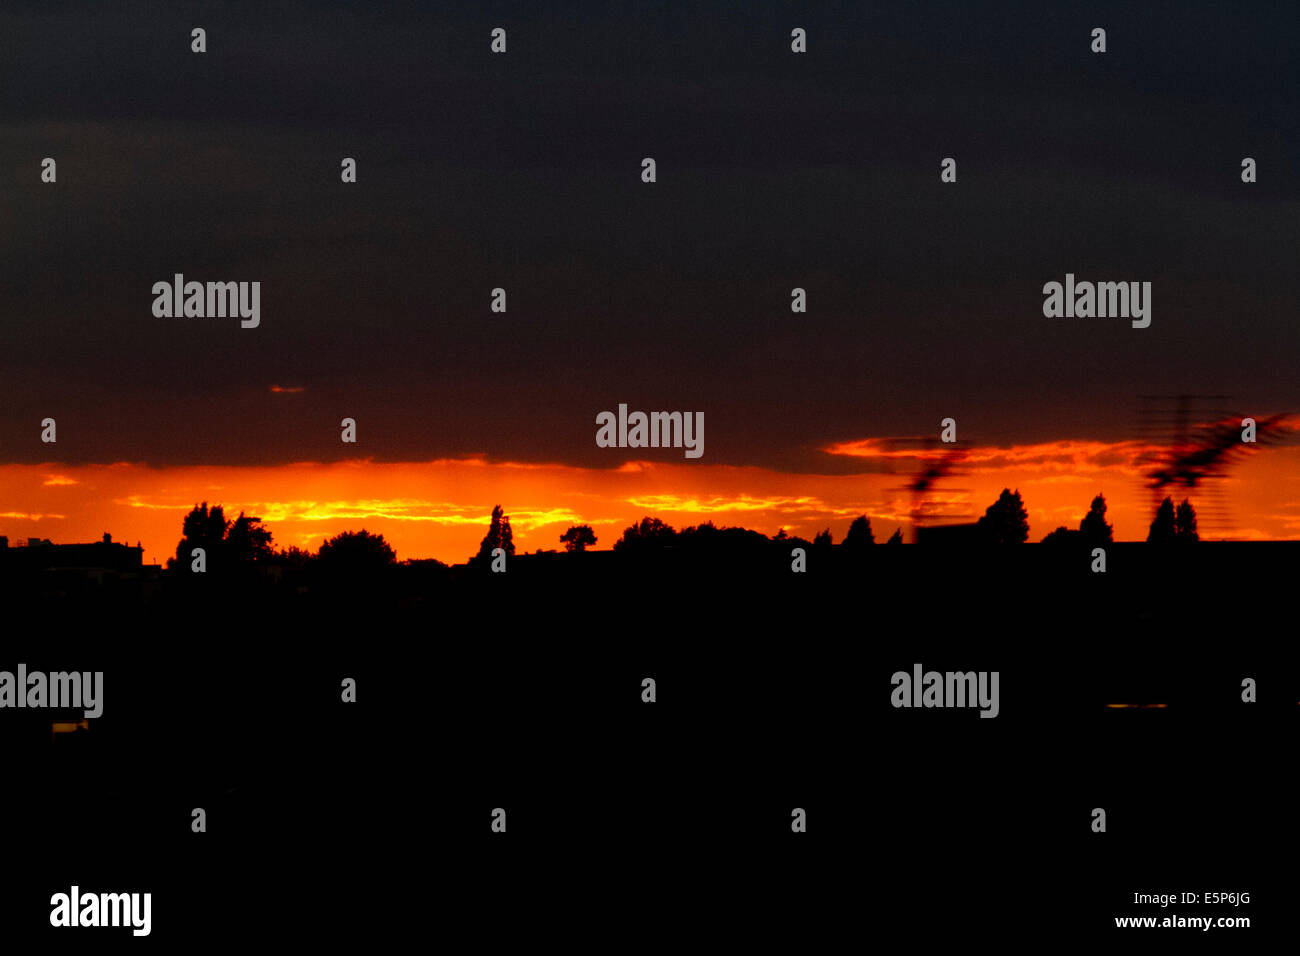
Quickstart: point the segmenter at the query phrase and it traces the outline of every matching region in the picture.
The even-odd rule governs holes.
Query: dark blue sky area
[[[617,465],[594,445],[594,414],[618,406],[705,411],[709,460],[811,470],[854,469],[815,450],[839,439],[931,433],[950,415],[973,442],[1132,437],[1141,393],[1226,393],[1245,411],[1266,414],[1299,406],[1296,264],[1300,243],[1297,14],[1290,5],[960,4],[879,10],[867,4],[637,4],[157,4],[7,5],[0,16],[0,217],[7,243],[0,269],[0,462],[46,461],[38,421],[57,417],[61,460],[249,464],[357,456],[405,460],[478,453],[501,459]],[[1041,286],[1069,271],[1081,279],[1152,281],[1152,326],[1142,331],[1116,319],[1045,319]],[[192,279],[262,282],[262,327],[243,331],[236,320],[153,318],[151,285],[179,271]],[[361,445],[337,441],[342,416],[359,420]],[[38,182],[43,156],[58,159],[58,184]],[[508,54],[488,52],[493,26],[508,30]],[[490,289],[507,288],[509,312],[489,312]],[[790,53],[790,29],[808,30],[808,54]],[[358,159],[358,183],[339,182],[342,157]],[[958,183],[939,182],[942,157],[958,159]],[[789,312],[793,286],[808,290],[808,314]],[[190,53],[192,27],[208,30],[208,53]],[[1243,156],[1258,160],[1258,183],[1240,183]],[[640,160],[656,158],[659,182],[640,183]],[[1089,52],[1094,26],[1107,29],[1108,53]]]

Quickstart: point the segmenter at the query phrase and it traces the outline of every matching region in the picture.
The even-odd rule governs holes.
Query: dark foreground
[[[467,939],[476,949],[523,941],[616,951],[644,940],[662,945],[791,943],[808,952],[839,951],[879,932],[924,943],[1173,937],[1286,938],[1296,839],[1293,774],[1300,701],[1290,597],[1300,550],[1289,544],[1201,544],[1165,551],[1138,544],[1112,546],[1105,575],[1089,572],[1089,555],[1031,545],[981,553],[878,546],[859,560],[827,552],[797,576],[779,551],[518,557],[504,575],[435,569],[363,579],[261,584],[176,580],[147,600],[130,591],[51,595],[39,580],[9,581],[0,670],[103,670],[105,712],[85,731],[51,735],[48,711],[0,709],[5,878],[0,914],[6,940],[61,933],[84,945],[142,945],[124,929],[50,929],[50,896],[77,883],[85,891],[152,892],[153,944],[178,948],[266,934],[315,945]],[[892,674],[924,670],[999,672],[999,716],[982,720],[975,709],[892,707]],[[1251,929],[1115,929],[1114,916],[1250,916]],[[1249,892],[1246,906],[1137,906],[1133,894]],[[1259,702],[1242,703],[1242,679],[1257,680]],[[194,807],[206,809],[207,833],[190,832]],[[807,833],[791,833],[792,809],[807,811]],[[507,833],[491,833],[491,812],[506,809]],[[1093,808],[1105,808],[1107,832],[1091,832]],[[343,679],[356,679],[357,702],[341,702]],[[656,680],[657,701],[641,701],[645,677]]]

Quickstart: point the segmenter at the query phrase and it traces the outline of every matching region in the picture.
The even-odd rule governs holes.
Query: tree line
[[[209,506],[206,501],[195,506],[183,519],[181,540],[167,566],[169,570],[196,570],[200,552],[206,569],[248,569],[270,563],[349,575],[380,571],[397,563],[396,553],[380,533],[345,531],[323,541],[315,553],[294,546],[276,549],[272,535],[259,518],[241,513],[234,519],[227,518],[221,505]],[[783,527],[772,538],[750,529],[718,527],[711,521],[678,530],[657,517],[647,516],[624,529],[612,547],[616,553],[631,554],[679,546],[777,541],[816,552],[835,546],[829,527],[810,540],[788,535]],[[1020,544],[1029,541],[1028,515],[1019,491],[1005,488],[975,524],[977,539],[989,544]],[[1169,496],[1160,503],[1145,540],[1158,544],[1195,542],[1199,539],[1195,509],[1187,499],[1176,505]],[[1090,547],[1113,542],[1113,526],[1106,521],[1107,504],[1103,495],[1097,494],[1075,530],[1060,525],[1041,540],[1044,545],[1076,544]],[[511,524],[501,505],[493,507],[487,531],[477,551],[467,562],[472,569],[488,566],[497,552],[512,556],[516,553]],[[852,521],[838,549],[852,553],[877,544],[870,517],[861,514]],[[572,525],[558,537],[567,553],[582,553],[599,541],[589,524]],[[898,526],[886,541],[885,546],[902,545],[902,530]]]

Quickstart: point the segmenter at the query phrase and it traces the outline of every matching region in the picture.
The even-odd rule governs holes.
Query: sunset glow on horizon
[[[560,549],[558,537],[570,524],[591,524],[601,549],[611,548],[625,527],[650,514],[678,528],[705,522],[810,538],[825,527],[840,541],[854,516],[867,514],[881,543],[899,527],[910,542],[913,499],[907,487],[925,453],[889,451],[872,439],[826,448],[828,454],[875,459],[876,471],[849,475],[790,473],[765,468],[634,460],[612,469],[486,461],[474,458],[398,463],[357,460],[258,467],[194,466],[154,468],[142,463],[67,466],[56,463],[0,466],[0,532],[14,545],[33,536],[64,543],[96,541],[107,531],[119,542],[144,544],[146,563],[165,563],[180,539],[182,517],[197,503],[221,504],[231,519],[241,511],[261,518],[279,547],[297,546],[314,552],[323,540],[348,529],[382,533],[401,558],[434,558],[449,563],[461,563],[477,550],[494,504],[502,504],[511,521],[518,551]],[[1019,490],[1029,513],[1030,541],[1037,542],[1059,525],[1076,529],[1094,494],[1104,493],[1117,540],[1145,540],[1152,502],[1137,461],[1152,449],[1133,443],[1063,441],[1030,445],[969,447],[957,473],[939,481],[925,497],[928,522],[974,521],[1005,487]],[[1220,483],[1232,505],[1226,529],[1201,526],[1204,539],[1300,539],[1300,449],[1288,445],[1249,457]],[[1170,492],[1198,504],[1201,490]]]

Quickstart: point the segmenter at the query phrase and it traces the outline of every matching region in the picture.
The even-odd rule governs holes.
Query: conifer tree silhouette
[[[1159,506],[1157,512],[1150,525],[1147,542],[1157,544],[1167,544],[1173,542],[1176,534],[1175,525],[1175,511],[1173,503],[1170,497],[1165,497]]]
[[[1009,489],[1004,488],[996,502],[988,508],[977,524],[985,540],[997,544],[1017,544],[1026,542],[1029,534],[1029,528],[1026,509],[1017,489],[1014,493]]]
[[[504,515],[502,506],[498,504],[493,508],[489,529],[482,541],[474,560],[478,562],[490,562],[492,558],[492,551],[497,548],[501,548],[506,555],[514,555],[515,551],[512,531],[508,516]]]
[[[1098,494],[1092,501],[1089,511],[1081,521],[1079,529],[1085,543],[1090,547],[1099,544],[1107,544],[1113,542],[1113,528],[1105,519],[1107,506],[1103,495]]]
[[[854,519],[841,546],[847,549],[852,550],[876,544],[869,517],[862,515]]]
[[[1199,540],[1195,510],[1188,500],[1184,499],[1177,507],[1174,519],[1174,532],[1176,541],[1180,543],[1194,542]]]

